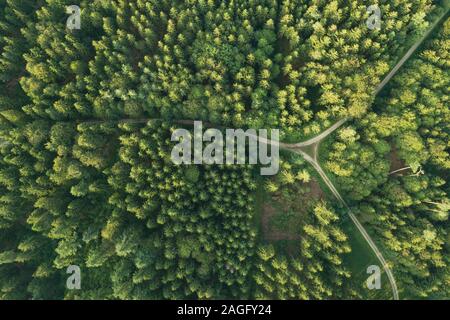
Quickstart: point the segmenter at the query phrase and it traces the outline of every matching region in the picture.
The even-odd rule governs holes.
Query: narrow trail
[[[398,62],[395,66],[378,86],[375,91],[375,96],[379,94],[386,85],[395,75],[398,71],[404,64],[414,53],[420,46],[430,35],[436,27],[443,19],[447,14],[450,9],[448,6],[444,11],[435,21],[429,28],[422,36],[406,53]]]

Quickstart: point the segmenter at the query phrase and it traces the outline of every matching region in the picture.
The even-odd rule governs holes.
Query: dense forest
[[[380,29],[368,27],[368,1],[356,0],[94,0],[0,0],[0,299],[350,299],[391,298],[387,282],[376,296],[365,286],[366,269],[373,261],[360,251],[344,207],[334,199],[312,166],[299,156],[282,150],[280,172],[274,177],[260,177],[257,165],[175,165],[171,160],[171,133],[180,126],[179,120],[201,120],[223,128],[279,128],[281,141],[296,142],[313,137],[343,117],[350,120],[320,145],[320,163],[382,251],[392,268],[402,299],[448,299],[450,295],[449,154],[450,21],[448,15],[378,96],[373,94],[378,85],[411,46],[449,5],[447,1],[417,0],[373,1],[382,11]],[[68,266],[81,267],[81,290],[67,288]],[[80,29],[67,29],[69,5],[81,7]]]

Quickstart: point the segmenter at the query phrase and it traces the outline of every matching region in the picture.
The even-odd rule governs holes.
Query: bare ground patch
[[[391,151],[389,155],[390,167],[390,172],[392,172],[406,167],[406,165],[404,161],[399,157],[397,149],[393,146],[392,147]],[[397,174],[402,174],[402,172],[400,172]]]
[[[312,181],[300,185],[302,190],[308,190],[304,193],[299,192],[291,195],[287,198],[280,192],[275,193],[270,199],[266,199],[262,207],[261,223],[263,238],[268,241],[295,240],[300,240],[300,233],[302,222],[302,216],[307,214],[313,203],[325,196],[319,185],[316,181]]]
[[[262,228],[263,236],[265,240],[273,241],[288,240],[298,240],[300,239],[299,235],[293,234],[290,232],[284,231],[274,227],[271,222],[273,218],[280,214],[277,209],[274,208],[272,204],[266,203],[263,206],[262,219],[261,224],[262,222]]]

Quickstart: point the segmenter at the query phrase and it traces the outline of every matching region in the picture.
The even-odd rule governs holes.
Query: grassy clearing
[[[348,219],[343,219],[341,227],[348,236],[350,245],[352,249],[352,252],[346,255],[344,259],[344,263],[350,271],[352,275],[350,279],[352,282],[352,287],[359,291],[364,299],[392,299],[391,287],[387,276],[378,259],[363,237],[358,231],[349,217]],[[371,265],[379,266],[382,274],[381,277],[381,289],[377,290],[369,290],[367,286],[366,282],[370,275],[367,272],[367,268]]]
[[[271,193],[265,190],[265,184],[276,177],[259,177],[255,198],[255,207],[254,222],[257,227],[258,233],[258,241],[264,243],[271,243],[277,248],[286,253],[293,254],[298,252],[297,248],[301,237],[304,215],[307,214],[317,200],[325,197],[318,179],[311,178],[310,182],[304,183],[299,180],[292,184],[282,186],[279,191]],[[293,161],[303,161],[300,156],[287,152],[282,152],[283,157]]]

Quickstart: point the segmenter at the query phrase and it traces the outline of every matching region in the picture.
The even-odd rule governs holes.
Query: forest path
[[[434,22],[429,28],[422,36],[421,38],[416,41],[406,53],[398,62],[394,67],[384,79],[378,86],[375,91],[375,96],[379,94],[386,85],[395,75],[398,71],[404,64],[414,53],[426,39],[430,36],[432,32],[448,13],[450,9],[450,7],[446,7],[444,11]]]

